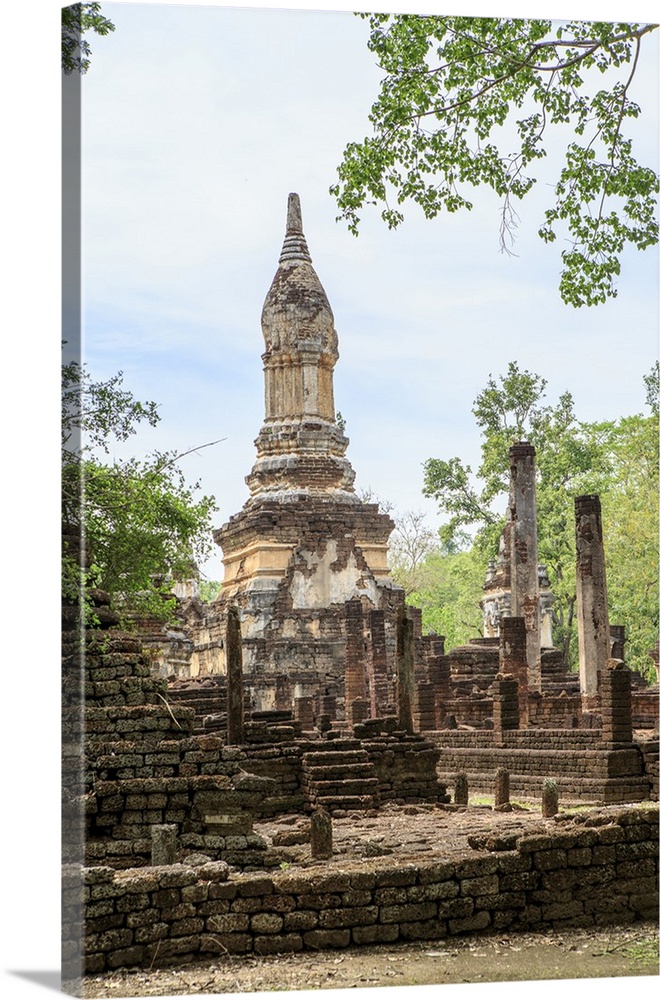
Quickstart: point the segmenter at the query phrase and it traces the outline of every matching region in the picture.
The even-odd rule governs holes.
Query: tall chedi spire
[[[241,510],[213,534],[222,548],[225,573],[221,593],[214,604],[204,643],[205,670],[225,672],[225,616],[232,605],[240,609],[244,679],[253,707],[266,711],[278,707],[283,678],[294,697],[343,697],[344,662],[346,654],[346,602],[359,600],[365,609],[379,609],[386,624],[389,660],[393,661],[398,609],[405,595],[392,581],[388,563],[388,540],[395,523],[375,505],[360,501],[353,488],[354,472],[345,455],[348,442],[336,420],[333,393],[333,371],[339,355],[333,314],[325,292],[314,269],[303,231],[299,197],[289,195],[286,232],[277,269],[263,306],[262,327],[264,341],[265,417],[256,441],[257,459],[247,479],[251,494]]]
[[[256,442],[257,460],[247,480],[253,497],[289,491],[354,495],[353,486],[355,475],[345,455],[348,440],[336,422],[333,386],[333,370],[339,356],[333,313],[322,285],[313,267],[302,226],[300,202],[297,194],[289,194],[287,227],[276,273],[264,303],[261,320],[265,349],[263,356],[265,383],[265,420]]]

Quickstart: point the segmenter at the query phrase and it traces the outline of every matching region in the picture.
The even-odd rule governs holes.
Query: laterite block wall
[[[382,942],[422,940],[483,931],[517,931],[629,923],[639,919],[657,919],[658,902],[658,812],[649,808],[587,812],[575,820],[549,821],[512,843],[483,838],[469,857],[393,863],[391,858],[375,859],[368,866],[352,864],[335,871],[326,867],[273,874],[232,874],[223,862],[115,871],[107,867],[67,870],[64,882],[64,953],[69,963],[82,937],[85,969],[90,974],[122,967],[176,964],[218,954],[267,954],[344,947]]]

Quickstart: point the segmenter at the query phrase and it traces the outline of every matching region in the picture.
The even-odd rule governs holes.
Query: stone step
[[[343,797],[351,795],[372,795],[377,792],[379,783],[377,777],[359,780],[354,780],[348,779],[341,781],[324,781],[316,782],[310,789],[315,796],[324,796]]]
[[[307,776],[309,780],[314,782],[337,779],[342,780],[350,776],[352,779],[365,778],[370,778],[375,774],[373,763],[366,761],[363,763],[352,764],[349,768],[345,765],[307,766],[303,768],[303,774]]]
[[[372,809],[377,807],[377,803],[374,797],[369,795],[352,795],[343,797],[335,796],[320,796],[316,798],[314,804],[320,807],[326,808],[330,813],[337,809],[348,810],[365,810]]]
[[[323,751],[311,753],[307,752],[303,754],[302,761],[303,767],[338,766],[350,766],[354,764],[369,763],[369,758],[367,753],[364,749],[343,751],[341,750],[331,752]]]

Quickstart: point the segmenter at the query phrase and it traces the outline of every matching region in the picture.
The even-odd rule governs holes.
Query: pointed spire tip
[[[292,232],[302,233],[302,218],[300,200],[298,193],[290,193],[288,197],[287,222],[287,233]]]

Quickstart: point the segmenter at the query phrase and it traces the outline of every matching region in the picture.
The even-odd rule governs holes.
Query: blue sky
[[[559,246],[544,246],[536,236],[552,174],[544,175],[536,193],[522,204],[514,257],[499,253],[499,200],[488,192],[475,192],[473,212],[428,221],[412,206],[400,231],[389,232],[374,209],[365,211],[360,237],[350,235],[328,191],[346,142],[366,135],[368,113],[380,75],[365,45],[368,25],[349,13],[105,3],[102,8],[117,26],[112,36],[93,40],[93,63],[83,82],[83,283],[84,354],[96,376],[108,376],[120,367],[131,390],[161,403],[162,423],[130,446],[186,449],[222,437],[223,443],[184,460],[184,470],[218,498],[218,525],[239,509],[248,495],[243,480],[254,460],[253,442],[263,417],[260,310],[278,261],[288,191],[300,192],[306,233],[315,266],[334,309],[341,356],[335,372],[336,404],[346,421],[358,488],[369,488],[401,510],[425,508],[432,524],[440,523],[433,504],[421,497],[423,460],[458,455],[477,465],[479,441],[470,408],[477,392],[512,360],[547,377],[549,401],[569,388],[582,419],[605,419],[643,408],[643,378],[657,354],[657,254],[626,254],[617,300],[597,309],[573,310],[558,299]],[[644,113],[634,133],[639,155],[657,163],[657,39],[652,36],[636,84]],[[216,578],[221,571],[217,558],[204,571]]]

